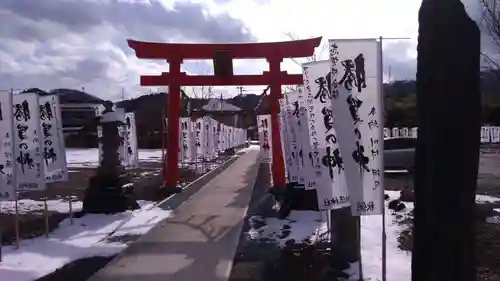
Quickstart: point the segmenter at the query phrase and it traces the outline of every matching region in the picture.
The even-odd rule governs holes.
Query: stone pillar
[[[475,227],[474,216],[478,166],[479,162],[481,98],[479,81],[480,67],[480,32],[475,22],[470,19],[462,3],[458,0],[424,0],[419,11],[419,29],[417,79],[417,100],[419,120],[419,126],[416,155],[415,199],[412,262],[412,281],[435,281],[439,280],[470,281],[476,280],[475,259]]]
[[[83,212],[88,213],[113,213],[122,212],[131,209],[137,209],[139,207],[133,195],[133,185],[130,181],[128,176],[125,172],[125,168],[121,164],[118,150],[123,139],[118,133],[118,127],[125,125],[124,120],[125,116],[112,110],[113,103],[107,101],[102,116],[98,117],[99,124],[102,128],[103,137],[98,140],[102,145],[102,159],[96,172],[96,175],[89,180],[89,185],[85,192],[85,196],[83,204]]]

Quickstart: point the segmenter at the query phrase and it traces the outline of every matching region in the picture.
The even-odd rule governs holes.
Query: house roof
[[[216,98],[211,98],[213,99],[209,99],[207,104],[203,106],[203,110],[208,111],[235,111],[242,111],[242,109],[232,104],[231,104],[224,100]]]
[[[50,91],[50,94],[56,94],[60,97],[59,98],[61,104],[70,103],[78,103],[97,104],[101,104],[105,102],[104,100],[90,94],[86,93],[82,91],[71,89],[66,89],[62,88],[60,89],[55,89]]]
[[[33,93],[37,94],[41,96],[49,95],[51,93],[49,93],[38,88],[30,88],[28,89],[27,89],[21,92],[22,93]]]

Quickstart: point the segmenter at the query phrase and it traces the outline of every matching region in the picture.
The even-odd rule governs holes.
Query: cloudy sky
[[[120,99],[122,91],[127,98],[139,95],[150,90],[139,86],[139,75],[144,74],[159,74],[163,71],[168,71],[168,65],[160,61],[137,60],[134,53],[127,45],[126,39],[167,42],[193,42],[226,43],[280,41],[289,40],[287,32],[298,38],[321,36],[325,38],[366,38],[385,37],[410,38],[401,40],[386,40],[384,46],[385,80],[390,66],[390,79],[412,79],[415,75],[419,0],[314,0],[302,1],[280,0],[72,0],[0,0],[0,89],[37,87],[47,90],[55,88],[77,88],[103,98],[115,100]],[[235,74],[257,74],[268,67],[264,61],[235,61]],[[189,61],[183,65],[185,72],[204,74],[213,71],[206,63]],[[284,61],[281,67],[292,73],[300,73],[300,67],[291,61]],[[480,0],[465,0],[471,14],[477,16],[478,6],[470,4]],[[214,91],[230,95],[236,92],[234,88],[219,87]],[[246,87],[248,92],[259,91],[259,87]],[[326,58],[327,52],[320,52],[318,47],[319,58]]]

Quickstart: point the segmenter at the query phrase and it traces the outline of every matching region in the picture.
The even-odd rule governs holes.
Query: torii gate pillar
[[[279,100],[282,96],[281,87],[282,85],[280,79],[272,79],[277,82],[271,83],[270,93],[271,101],[270,99],[271,126],[272,160],[271,167],[272,171],[273,187],[277,190],[282,190],[281,187],[285,187],[286,183],[284,161],[281,139],[280,124],[279,126],[278,116],[280,111]],[[269,68],[269,72],[272,77],[279,77],[281,71],[279,66],[284,58],[268,58]]]
[[[169,63],[169,73],[172,77],[172,81],[168,85],[168,129],[167,134],[168,138],[167,145],[167,160],[165,173],[169,174],[165,178],[165,186],[170,187],[176,187],[179,176],[179,170],[178,165],[179,159],[180,135],[180,120],[181,98],[180,85],[177,79],[181,72],[182,59],[178,58],[171,58],[166,61]]]

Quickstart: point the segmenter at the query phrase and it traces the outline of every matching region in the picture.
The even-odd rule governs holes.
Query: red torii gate
[[[180,91],[180,86],[198,86],[205,85],[209,86],[224,85],[271,85],[270,96],[272,143],[272,172],[274,188],[285,188],[285,173],[278,118],[280,109],[278,99],[282,97],[281,85],[297,85],[303,83],[303,78],[301,74],[289,74],[285,71],[281,71],[280,65],[284,58],[292,58],[313,56],[314,48],[319,46],[322,36],[311,39],[281,42],[234,44],[193,44],[144,42],[132,40],[128,40],[129,47],[135,50],[138,59],[157,59],[166,60],[169,64],[169,72],[164,72],[160,75],[141,76],[140,82],[141,86],[168,86],[168,134],[167,151],[178,151],[179,145]],[[260,75],[233,75],[232,59],[266,59],[269,64],[269,70]],[[180,70],[182,62],[189,59],[194,60],[212,59],[214,63],[214,69],[215,75],[190,76]],[[167,168],[169,175],[165,179],[165,187],[176,187],[179,175],[178,164],[178,153],[167,153]]]

